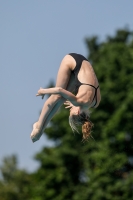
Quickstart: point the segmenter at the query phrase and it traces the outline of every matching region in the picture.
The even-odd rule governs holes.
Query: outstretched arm
[[[45,89],[41,88],[39,89],[37,94],[35,95],[38,96],[42,96],[42,97],[46,94],[58,94],[60,95],[67,100],[69,100],[73,105],[78,106],[79,106],[79,103],[77,101],[77,97],[75,95],[68,91],[60,87],[56,87],[52,88],[49,88]]]

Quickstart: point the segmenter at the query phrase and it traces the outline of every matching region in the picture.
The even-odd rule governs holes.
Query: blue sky
[[[39,97],[35,97],[36,92],[41,86],[46,87],[51,80],[55,81],[57,72],[62,59],[67,53],[74,52],[83,54],[85,57],[88,54],[84,39],[93,35],[97,35],[101,41],[105,39],[107,35],[114,35],[116,30],[122,28],[127,27],[133,31],[133,1],[127,0],[108,1],[104,0],[98,1],[100,0],[70,0],[72,1],[64,0],[58,0],[54,1],[50,0],[25,0],[21,1],[15,0],[0,0],[0,93],[0,133],[1,137],[0,142],[0,164],[5,156],[9,156],[15,153],[18,157],[18,164],[20,168],[24,168],[30,171],[34,171],[39,164],[33,160],[33,156],[45,146],[50,144],[44,136],[37,142],[33,144],[30,139],[30,134],[32,130],[32,125],[38,118],[44,102]]]

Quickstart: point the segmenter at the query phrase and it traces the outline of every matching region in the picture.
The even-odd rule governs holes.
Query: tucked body
[[[101,100],[101,97],[99,83],[93,68],[87,59],[83,55],[72,53],[65,56],[62,61],[60,65],[58,73],[55,87],[46,89],[40,88],[35,96],[40,96],[44,97],[45,94],[52,94],[45,102],[40,116],[38,121],[33,126],[33,130],[31,134],[31,138],[33,142],[37,141],[41,136],[48,123],[63,103],[70,111],[69,122],[72,129],[78,131],[77,126],[82,124],[83,139],[87,139],[90,135],[91,129],[93,125],[91,121],[90,122],[90,117],[89,108],[97,108]]]

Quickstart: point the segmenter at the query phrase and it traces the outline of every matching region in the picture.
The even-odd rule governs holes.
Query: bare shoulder
[[[72,56],[68,54],[69,55],[64,56],[64,57],[61,62],[61,64],[69,66],[70,69],[73,70],[76,64],[76,62]]]

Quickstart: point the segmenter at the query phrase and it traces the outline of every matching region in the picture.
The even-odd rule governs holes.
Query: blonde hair
[[[71,127],[73,132],[75,132],[75,131],[79,133],[78,129],[78,125],[79,127],[81,124],[82,128],[82,132],[83,136],[82,141],[87,141],[91,136],[92,138],[91,132],[93,127],[93,123],[91,122],[89,118],[90,118],[90,112],[88,111],[87,113],[83,112],[79,115],[75,115],[69,116],[69,123]]]
[[[81,141],[86,141],[87,140],[91,137],[93,136],[91,134],[92,130],[93,126],[94,126],[92,122],[90,121],[86,121],[88,122],[84,122],[84,124],[82,126],[83,140]]]

